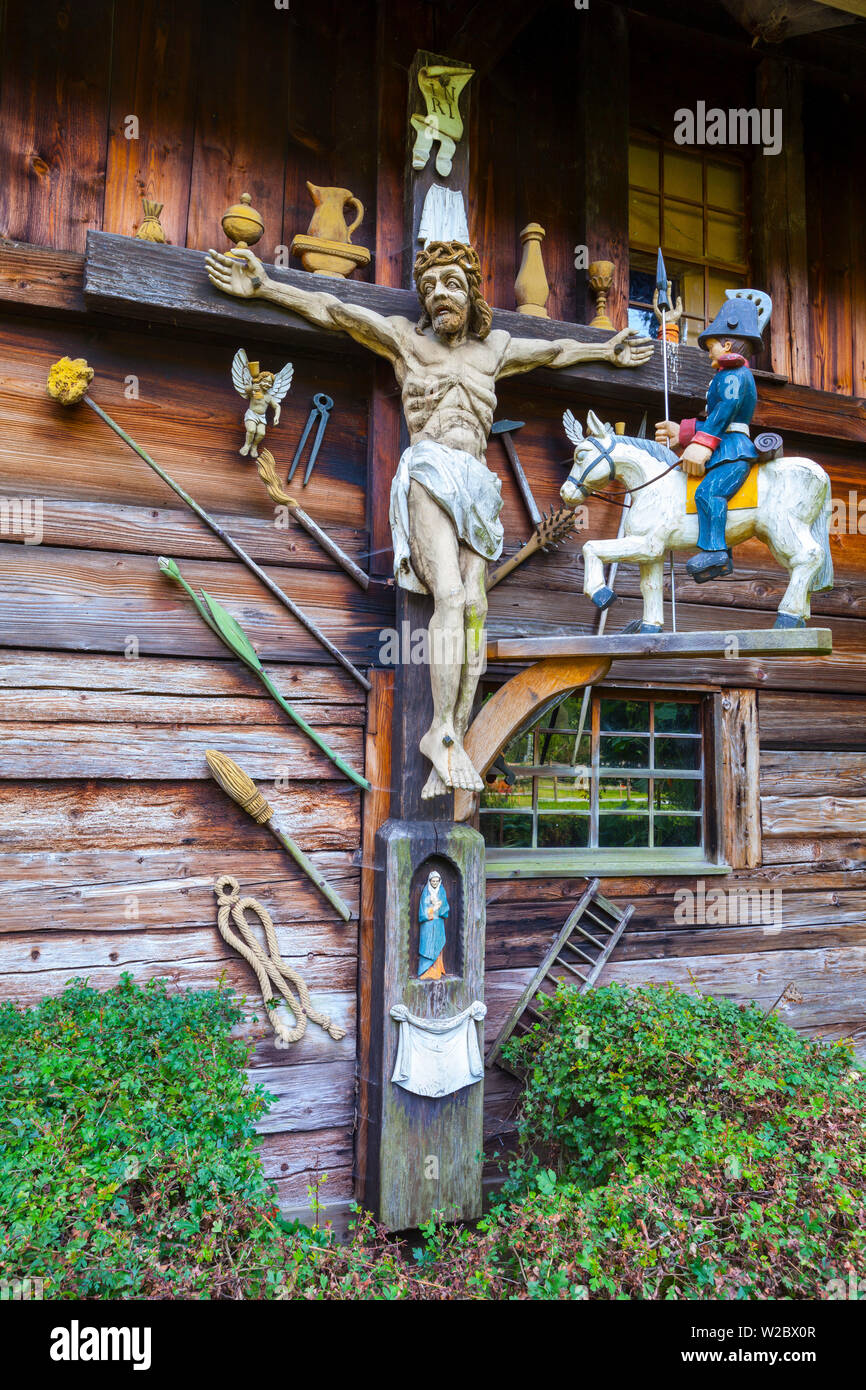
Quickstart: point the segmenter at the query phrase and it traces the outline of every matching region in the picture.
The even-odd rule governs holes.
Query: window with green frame
[[[593,693],[581,728],[582,692],[566,697],[510,742],[501,755],[508,772],[488,781],[480,802],[480,825],[490,859],[528,853],[539,860],[548,850],[559,858],[571,852],[578,861],[582,851],[645,853],[648,861],[662,854],[704,859],[709,858],[706,829],[704,696],[696,694],[659,695],[611,689]]]
[[[658,338],[658,323],[652,311],[657,249],[661,246],[674,295],[683,297],[684,313],[680,325],[681,341],[692,343],[722,305],[726,289],[742,287],[748,280],[746,177],[745,165],[740,158],[673,145],[649,134],[635,132],[629,142],[629,237],[630,255],[629,326]]]

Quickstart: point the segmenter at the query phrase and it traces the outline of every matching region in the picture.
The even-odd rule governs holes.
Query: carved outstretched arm
[[[547,340],[523,338],[511,338],[497,374],[500,378],[528,371],[541,366],[561,368],[592,361],[605,361],[622,367],[636,367],[649,360],[653,351],[652,340],[637,337],[635,329],[625,329],[603,344],[582,343],[570,338]]]
[[[369,349],[393,361],[400,355],[400,330],[408,321],[393,317],[386,317],[361,306],[345,303],[329,292],[302,289],[271,280],[267,275],[264,266],[250,250],[246,249],[229,255],[210,250],[206,259],[208,277],[216,288],[235,297],[263,299],[296,313],[323,329],[345,332]]]

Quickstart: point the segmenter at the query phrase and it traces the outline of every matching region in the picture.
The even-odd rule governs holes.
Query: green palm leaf
[[[226,644],[234,651],[236,655],[257,671],[262,671],[261,663],[256,652],[243,628],[222,605],[205,591],[200,590],[202,597],[213,622]]]

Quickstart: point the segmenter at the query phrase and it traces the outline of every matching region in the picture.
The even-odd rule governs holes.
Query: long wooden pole
[[[264,447],[259,453],[257,461],[258,472],[272,500],[286,507],[294,518],[343,569],[365,590],[369,588],[370,578],[315,521],[300,506],[296,500],[281,487],[273,455]]]
[[[89,395],[84,395],[84,401],[181,499],[228,547],[278,600],[311,634],[348,673],[368,692],[371,687],[370,682],[319,628],[224,529],[216,520],[212,517],[123,430]]]

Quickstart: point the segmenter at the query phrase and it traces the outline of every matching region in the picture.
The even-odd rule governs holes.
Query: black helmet
[[[713,321],[698,337],[698,345],[705,349],[707,340],[713,338],[722,340],[738,338],[750,341],[757,352],[762,346],[762,332],[769,320],[772,310],[772,300],[764,292],[750,289],[726,290],[726,300]]]

